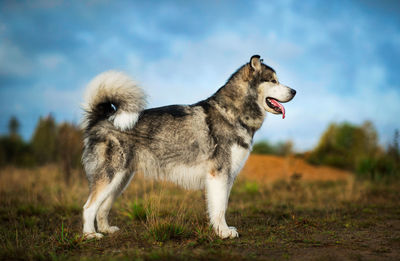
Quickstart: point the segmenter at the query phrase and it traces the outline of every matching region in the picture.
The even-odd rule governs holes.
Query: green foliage
[[[53,117],[50,115],[44,118],[40,118],[39,122],[36,128],[33,136],[31,141],[33,152],[38,164],[43,164],[53,162],[56,160],[56,140],[57,130],[55,121]]]
[[[71,174],[71,170],[81,167],[80,163],[82,148],[82,132],[76,125],[68,123],[63,123],[58,126],[51,115],[45,118],[40,118],[30,143],[25,142],[20,136],[18,132],[19,128],[19,120],[15,117],[11,117],[9,123],[9,134],[0,137],[0,168],[9,165],[24,167],[29,167],[51,163],[58,163],[62,166],[67,183]]]
[[[160,242],[165,242],[171,240],[177,240],[185,238],[187,236],[187,232],[185,227],[181,225],[173,223],[160,223],[151,227],[148,232],[153,239]]]
[[[128,209],[124,209],[122,212],[122,214],[128,217],[132,220],[146,221],[147,217],[147,211],[143,204],[137,201],[136,201],[131,204],[130,205]]]
[[[64,226],[64,222],[62,221],[60,234],[57,238],[56,236],[58,243],[58,247],[61,249],[68,250],[72,250],[80,248],[85,244],[88,243],[94,240],[85,240],[84,236],[80,234],[70,235]]]
[[[78,126],[68,123],[62,123],[57,129],[56,148],[57,154],[59,159],[66,164],[70,165],[70,167],[75,168],[79,167],[81,163],[82,141],[82,133]]]
[[[245,184],[244,188],[245,192],[246,193],[252,195],[258,194],[259,192],[259,184],[255,182],[247,181]]]
[[[32,153],[32,149],[30,145],[25,143],[19,136],[4,136],[0,138],[0,167],[8,165],[11,165],[25,167],[30,167],[35,165],[35,160]]]
[[[71,170],[81,167],[82,138],[82,133],[78,127],[72,124],[68,123],[63,123],[57,127],[56,144],[56,152],[58,161],[61,165],[63,169],[65,181],[69,183],[71,175]]]
[[[377,134],[372,122],[366,122],[362,125],[358,126],[347,123],[337,124],[330,124],[328,128],[321,137],[318,145],[309,155],[307,159],[310,163],[320,165],[327,165],[347,169],[356,172],[358,177],[376,180],[389,177],[400,176],[400,166],[399,137],[398,131],[395,132],[394,139],[386,150],[379,147]]]
[[[19,122],[16,117],[12,116],[9,121],[9,134],[5,136],[0,137],[0,167],[8,165],[12,165],[25,167],[29,167],[34,165],[34,158],[32,154],[32,147],[28,144],[23,141],[18,132],[19,128]]]
[[[18,133],[20,125],[18,119],[14,116],[12,116],[9,121],[9,132],[10,136],[19,136]]]
[[[252,153],[255,154],[269,154],[281,156],[285,156],[291,154],[292,152],[293,147],[293,143],[291,141],[283,142],[279,142],[275,144],[271,144],[267,141],[265,140],[255,143],[253,146]]]
[[[311,152],[308,158],[308,162],[315,164],[323,164],[346,169],[353,170],[357,169],[357,165],[363,158],[370,157],[374,157],[378,151],[377,136],[374,126],[370,122],[366,122],[361,126],[356,126],[349,123],[335,124],[330,124],[327,130],[325,131],[320,139],[318,146]]]
[[[359,177],[372,179],[373,180],[379,180],[396,177],[400,177],[400,156],[399,137],[399,133],[396,129],[394,136],[393,141],[388,147],[386,151],[381,153],[374,157],[367,157],[360,160],[357,166],[356,172]]]
[[[261,141],[254,144],[252,149],[252,153],[257,154],[273,154],[273,147],[269,142],[265,141]]]

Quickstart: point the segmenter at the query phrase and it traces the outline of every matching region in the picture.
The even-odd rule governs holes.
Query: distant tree
[[[19,130],[19,120],[14,116],[10,118],[8,126],[9,128],[9,134],[5,136],[0,137],[0,167],[8,165],[11,165],[25,167],[33,166],[35,163],[30,145],[25,142],[20,136],[18,132]]]
[[[44,118],[40,118],[33,135],[31,142],[32,147],[34,155],[36,159],[39,164],[44,164],[48,163],[53,162],[57,159],[56,152],[57,127],[54,118],[50,115]]]
[[[366,158],[374,157],[379,151],[377,140],[377,133],[372,123],[367,121],[363,125],[359,126],[353,125],[349,123],[344,123],[338,124],[334,123],[329,125],[326,131],[323,133],[317,146],[308,156],[308,161],[315,164],[324,164],[352,170],[356,170],[360,161]]]
[[[82,149],[82,134],[79,128],[73,124],[67,123],[63,123],[58,127],[57,142],[57,150],[58,160],[63,168],[65,183],[69,183],[71,176],[71,172],[73,168],[77,168],[81,166],[80,162]]]
[[[17,136],[19,136],[19,130],[20,124],[18,120],[15,116],[12,116],[9,121],[8,127],[9,129],[9,133],[10,137]]]
[[[290,141],[283,142],[279,142],[275,145],[276,155],[285,156],[289,155],[293,153],[293,142],[289,140]]]
[[[394,159],[399,165],[400,163],[400,150],[399,141],[400,137],[399,130],[395,130],[392,143],[389,144],[388,149],[388,155]]]
[[[252,153],[255,154],[274,154],[274,149],[273,147],[268,141],[264,140],[265,141],[261,141],[254,144],[252,149]]]
[[[281,156],[285,156],[291,154],[293,149],[293,145],[292,141],[281,142],[275,143],[277,144],[272,144],[265,140],[256,143],[253,145],[252,152],[254,154],[268,154]]]
[[[400,152],[399,141],[400,137],[399,132],[398,130],[395,130],[392,142],[388,145],[387,151],[383,158],[382,159],[383,162],[384,163],[380,164],[381,169],[387,170],[385,172],[391,176],[395,176],[399,177],[400,175]]]

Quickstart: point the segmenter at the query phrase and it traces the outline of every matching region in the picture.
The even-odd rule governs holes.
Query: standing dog
[[[254,55],[248,63],[239,68],[217,92],[207,99],[192,105],[175,105],[145,110],[145,94],[132,80],[122,73],[110,71],[97,76],[89,84],[84,106],[85,114],[83,123],[84,131],[84,150],[82,158],[90,188],[90,195],[83,209],[83,233],[88,238],[102,238],[104,233],[113,233],[119,230],[117,226],[110,226],[107,219],[111,206],[115,200],[127,186],[136,172],[142,172],[145,176],[174,182],[186,188],[195,189],[205,188],[210,222],[217,235],[222,238],[234,238],[239,236],[235,227],[228,227],[225,217],[229,196],[234,180],[244,164],[251,150],[254,132],[261,127],[267,111],[276,114],[282,114],[285,118],[285,110],[280,102],[289,102],[294,96],[296,91],[279,83],[275,70],[264,64],[258,55]],[[95,218],[97,222],[97,232],[95,226]]]

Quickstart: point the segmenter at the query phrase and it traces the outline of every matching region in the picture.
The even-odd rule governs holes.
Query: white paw
[[[117,226],[113,226],[109,227],[106,231],[103,231],[110,234],[112,234],[120,230]]]
[[[96,233],[94,232],[92,233],[84,233],[85,240],[86,239],[100,239],[104,237],[104,235],[100,233]]]
[[[227,227],[223,228],[219,228],[217,232],[218,236],[222,238],[222,239],[229,238],[233,239],[234,238],[239,237],[239,233],[238,233],[236,228],[234,227]]]
[[[112,234],[120,230],[117,226],[110,226],[103,228],[99,228],[99,231],[103,233],[110,234]]]

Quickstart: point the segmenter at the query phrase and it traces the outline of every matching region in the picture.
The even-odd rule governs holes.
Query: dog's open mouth
[[[267,97],[266,100],[266,104],[272,109],[276,112],[282,114],[282,117],[284,120],[285,116],[285,110],[284,106],[275,99],[270,97]]]

